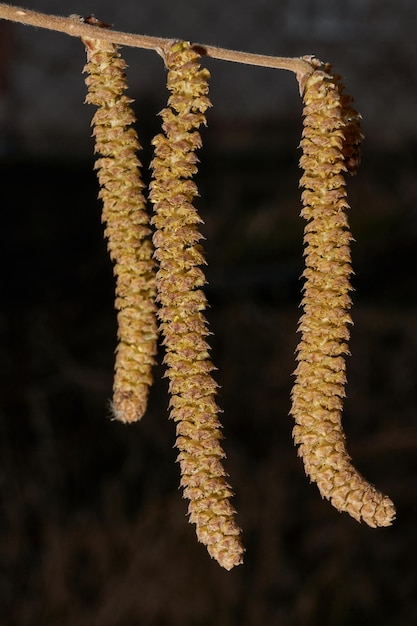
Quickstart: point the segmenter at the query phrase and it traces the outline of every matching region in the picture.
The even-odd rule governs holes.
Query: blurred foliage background
[[[401,91],[390,93],[392,127],[386,109],[379,128],[374,117],[358,176],[349,182],[355,287],[351,349],[344,420],[349,450],[357,467],[397,503],[398,517],[392,528],[373,530],[334,510],[307,480],[291,440],[290,396],[303,264],[298,159],[302,107],[292,83],[289,114],[264,115],[262,105],[250,116],[219,115],[214,106],[203,134],[198,201],[204,224],[213,362],[217,365],[228,468],[246,548],[245,563],[231,572],[222,571],[197,542],[181,496],[174,444],[174,425],[167,420],[168,395],[162,366],[157,366],[148,412],[139,424],[127,426],[111,421],[109,407],[116,333],[112,270],[103,236],[88,126],[93,109],[85,106],[85,148],[78,155],[66,149],[66,116],[61,117],[62,142],[55,126],[43,145],[54,145],[54,150],[23,150],[25,134],[7,122],[3,127],[1,260],[0,365],[0,622],[9,626],[177,626],[257,626],[262,623],[290,626],[360,626],[371,623],[409,626],[417,621],[416,541],[417,453],[417,290],[415,264],[417,245],[417,146],[414,133],[397,134],[396,98],[402,102]],[[157,95],[136,92],[138,131],[144,148],[141,157],[148,178],[149,143],[159,124],[157,113],[164,101]],[[385,77],[369,74],[366,89],[352,93],[365,103],[365,133],[372,108],[367,97],[376,83],[381,91]],[[404,81],[400,88],[415,100],[415,75],[412,89]],[[333,43],[321,43],[330,61]],[[315,52],[311,40],[301,53]],[[30,36],[42,41],[44,34],[35,30]],[[388,62],[384,70],[392,79],[394,71]],[[10,81],[4,79],[4,94],[9,94]],[[95,6],[88,9],[104,19]]]

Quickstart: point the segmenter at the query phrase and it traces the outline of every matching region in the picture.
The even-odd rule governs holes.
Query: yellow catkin
[[[86,102],[98,107],[92,121],[95,151],[99,156],[95,165],[100,185],[99,196],[103,203],[102,221],[106,223],[105,232],[116,278],[116,295],[115,306],[118,312],[118,342],[116,353],[112,408],[115,418],[123,422],[133,422],[141,418],[146,409],[149,387],[152,383],[151,369],[154,362],[157,343],[156,295],[153,248],[150,237],[149,216],[142,191],[144,186],[140,174],[141,164],[135,154],[140,147],[135,130],[131,126],[135,117],[130,105],[132,100],[124,95],[127,85],[124,70],[126,66],[115,45],[106,41],[84,38],[88,61],[85,68],[88,91]]]
[[[221,436],[218,409],[215,398],[217,385],[210,373],[215,369],[209,357],[209,346],[206,340],[209,333],[203,312],[206,307],[206,298],[201,288],[206,281],[200,266],[206,262],[199,242],[202,238],[197,226],[202,221],[192,203],[198,189],[191,178],[197,171],[195,150],[201,146],[201,138],[197,130],[201,124],[205,124],[205,111],[210,105],[207,95],[209,72],[198,65],[199,56],[187,42],[176,42],[165,51],[165,61],[168,71],[167,87],[171,93],[167,107],[161,112],[163,133],[154,138],[155,155],[152,162],[153,174],[150,196],[155,212],[153,223],[155,227],[154,241],[159,268],[157,274],[160,327],[166,352],[165,359],[171,397],[170,416],[176,423],[178,458],[181,470],[181,485],[189,504],[190,521],[196,524],[197,538],[207,546],[209,554],[228,570],[242,562],[243,549],[240,540],[240,531],[234,520],[235,511],[230,502],[231,492],[222,463],[225,454],[220,443]]]
[[[351,300],[349,294],[351,269],[350,246],[351,236],[346,215],[348,206],[345,183],[345,173],[355,171],[359,158],[359,147],[361,136],[359,123],[360,117],[351,106],[350,99],[344,97],[341,83],[317,64],[314,71],[304,83],[304,127],[301,145],[303,153],[299,164],[305,172],[301,178],[303,207],[302,215],[307,221],[304,240],[306,265],[302,315],[299,326],[301,340],[297,349],[298,365],[295,372],[296,378],[292,393],[292,413],[296,423],[293,433],[308,476],[316,482],[322,496],[330,500],[336,509],[347,512],[358,521],[362,520],[372,527],[391,525],[396,512],[391,500],[366,481],[352,465],[347,451],[341,422],[342,400],[345,395],[345,355],[349,352],[348,347]]]

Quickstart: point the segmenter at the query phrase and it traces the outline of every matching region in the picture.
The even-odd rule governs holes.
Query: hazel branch
[[[64,33],[70,36],[77,37],[97,38],[97,27],[86,23],[78,16],[61,17],[30,10],[6,4],[0,2],[0,19],[37,27]],[[309,75],[313,71],[308,57],[302,58],[290,58],[264,55],[226,49],[217,47],[194,43],[192,47],[197,50],[200,55],[222,60],[250,65],[289,70],[300,76]],[[155,37],[118,31],[101,29],[100,34],[100,39],[116,44],[158,51],[163,50],[173,43],[173,39]]]

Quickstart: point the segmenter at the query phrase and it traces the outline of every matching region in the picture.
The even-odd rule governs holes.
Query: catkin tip
[[[146,397],[142,398],[135,396],[133,392],[122,392],[116,391],[110,404],[113,417],[116,420],[125,423],[132,423],[141,419],[145,413],[147,404]]]
[[[241,544],[238,540],[234,538],[222,549],[215,549],[217,550],[210,549],[208,550],[211,557],[215,559],[219,564],[222,567],[228,571],[239,565],[243,564],[243,560],[244,550]]]

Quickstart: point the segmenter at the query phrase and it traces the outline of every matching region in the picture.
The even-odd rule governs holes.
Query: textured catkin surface
[[[243,549],[240,540],[240,531],[234,520],[235,511],[230,502],[231,492],[221,460],[225,455],[220,443],[221,436],[216,399],[217,384],[211,375],[214,368],[209,356],[209,346],[206,340],[209,332],[203,311],[206,307],[206,298],[201,288],[206,281],[200,266],[205,263],[198,226],[201,220],[192,203],[198,192],[195,183],[190,179],[197,171],[195,150],[201,146],[201,137],[196,129],[205,122],[205,112],[210,105],[207,95],[209,72],[198,65],[198,54],[186,43],[174,43],[166,52],[165,62],[168,69],[167,87],[171,93],[167,107],[161,112],[163,133],[154,138],[155,154],[152,162],[153,174],[150,196],[155,212],[153,223],[155,227],[154,241],[159,268],[157,275],[160,326],[166,353],[164,361],[169,382],[171,418],[176,422],[178,457],[181,469],[181,483],[185,497],[189,499],[190,522],[195,523],[198,539],[206,545],[211,556],[228,570],[242,562]]]
[[[292,413],[296,423],[293,434],[308,475],[318,485],[321,495],[330,500],[336,509],[347,512],[358,521],[362,520],[372,527],[390,525],[396,512],[391,500],[366,481],[354,468],[347,452],[341,421],[346,379],[345,355],[349,353],[348,347],[351,300],[349,294],[351,269],[350,246],[351,236],[345,211],[348,207],[344,175],[346,171],[354,172],[359,160],[358,146],[360,141],[359,117],[350,105],[350,99],[343,96],[341,84],[318,66],[304,85],[304,127],[301,145],[303,152],[300,163],[304,173],[301,179],[303,207],[302,215],[307,221],[304,238],[305,248],[304,294],[302,302],[303,312],[299,325],[301,340],[297,349],[298,365],[295,372],[296,378],[292,393]]]
[[[101,40],[85,39],[88,61],[84,69],[88,91],[86,102],[98,107],[92,121],[95,151],[99,156],[95,165],[100,185],[99,196],[103,203],[102,221],[106,223],[105,232],[116,278],[116,296],[115,305],[118,312],[118,341],[116,356],[112,408],[115,417],[122,422],[133,422],[141,418],[146,409],[149,387],[152,383],[152,368],[156,351],[157,333],[153,247],[150,239],[149,218],[142,190],[144,186],[140,173],[141,164],[135,154],[140,147],[136,132],[131,126],[135,119],[130,105],[132,100],[124,95],[127,85],[124,70],[126,66],[115,45]]]

